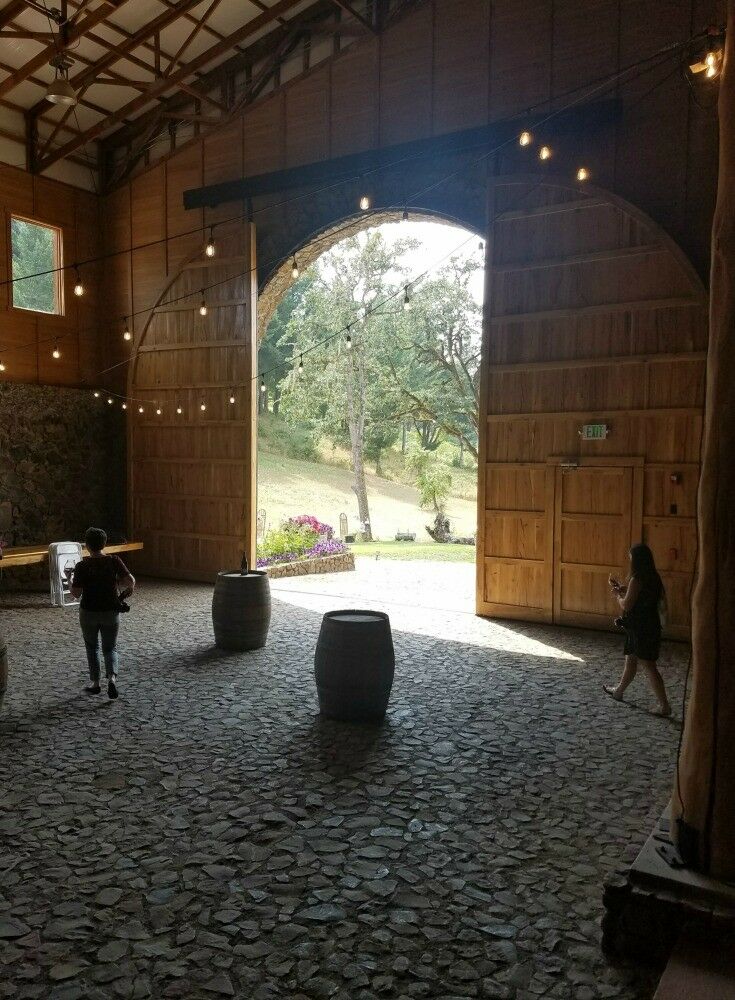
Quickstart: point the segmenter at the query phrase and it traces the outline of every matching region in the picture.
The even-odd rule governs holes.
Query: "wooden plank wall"
[[[50,316],[13,308],[10,285],[0,284],[0,355],[6,367],[1,377],[9,381],[77,386],[99,369],[100,346],[97,327],[97,309],[99,298],[99,265],[83,268],[82,277],[88,292],[80,299],[73,295],[74,276],[69,270],[64,277],[64,315]],[[3,216],[0,231],[0,281],[5,282],[11,274],[10,219],[14,214],[61,228],[64,260],[68,263],[99,255],[99,202],[95,195],[59,182],[33,176],[15,167],[0,165],[0,210]],[[54,337],[59,337],[60,360],[52,359]]]
[[[628,546],[642,539],[652,547],[669,593],[671,636],[686,637],[689,623],[689,592],[696,551],[695,495],[698,481],[707,334],[707,299],[702,285],[683,255],[661,230],[633,208],[590,189],[514,177],[491,184],[483,365],[484,432],[481,439],[478,509],[478,609],[479,613],[580,625],[609,626],[617,610],[607,591],[607,574],[625,575]],[[611,432],[604,441],[581,441],[580,427],[587,422],[606,422]]]
[[[199,254],[183,265],[142,325],[135,344],[136,354],[129,378],[130,407],[128,421],[129,521],[132,533],[146,545],[138,563],[141,571],[181,579],[213,581],[218,570],[239,567],[242,550],[254,557],[255,419],[257,384],[251,378],[256,347],[255,320],[255,229],[242,227],[236,240],[218,243],[219,254],[213,261]],[[207,315],[199,315],[201,284],[217,282],[217,286],[206,293]]]
[[[494,0],[429,0],[378,38],[367,36],[248,108],[236,122],[189,143],[141,172],[106,202],[108,217],[125,211],[123,190],[133,199],[154,190],[165,191],[164,235],[172,235],[194,224],[196,212],[182,216],[179,192],[210,180],[214,148],[223,136],[218,164],[223,178],[256,174],[479,125],[518,114],[532,104],[562,99],[585,81],[599,80],[722,17],[723,0],[595,0],[582,6],[575,0]],[[567,142],[557,153],[558,169],[570,171],[581,156],[599,184],[628,199],[650,215],[685,249],[703,274],[706,270],[716,178],[716,117],[706,109],[706,94],[697,105],[672,63],[637,80],[625,79],[616,90],[626,106],[620,124],[604,134]],[[512,152],[506,165],[515,169],[518,157]],[[166,266],[160,256],[155,263],[166,274]],[[133,269],[143,272],[143,261]]]

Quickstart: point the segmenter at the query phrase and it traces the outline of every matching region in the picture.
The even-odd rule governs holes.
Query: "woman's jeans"
[[[93,684],[99,684],[100,676],[99,641],[100,634],[107,679],[117,674],[118,662],[118,655],[116,645],[119,628],[119,613],[115,611],[98,612],[80,609],[79,613],[81,629],[86,648],[90,678]]]

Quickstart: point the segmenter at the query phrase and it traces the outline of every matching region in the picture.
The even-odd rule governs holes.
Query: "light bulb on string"
[[[121,406],[123,410],[127,410],[127,403],[125,402],[124,401],[121,405]]]
[[[360,197],[359,206],[362,211],[368,211],[371,206],[371,197],[366,193]]]
[[[216,246],[214,238],[214,228],[210,226],[210,231],[208,240],[205,249],[205,253],[207,257],[212,258],[216,255]]]
[[[54,347],[52,353],[52,357],[56,360],[61,359],[61,352],[58,346],[58,342],[55,342]]]
[[[75,279],[74,290],[73,288],[74,293],[78,298],[84,295],[85,290],[80,274],[78,267],[75,264],[74,269]]]
[[[144,412],[144,408],[141,404],[138,409],[139,414],[143,414]]]
[[[410,311],[411,307],[412,307],[409,292],[409,288],[407,284],[404,291],[403,306],[403,311]]]
[[[266,389],[266,385],[263,377],[261,375],[260,388],[260,392],[265,395]]]
[[[125,321],[125,326],[123,334],[123,338],[125,341],[129,341],[133,338],[129,327],[129,322],[126,316]]]
[[[235,404],[236,400],[234,389],[230,390],[229,402],[232,406],[233,405]]]
[[[176,413],[180,415],[183,413],[183,410],[181,406],[179,404],[176,409]]]
[[[299,278],[300,273],[297,261],[295,255],[294,255],[292,259],[292,278],[295,280]]]
[[[301,355],[298,367],[298,371],[301,375],[302,374],[304,370],[303,355]]]
[[[108,397],[107,400],[108,405],[113,405],[114,401],[115,400],[111,397]]]
[[[6,369],[6,367],[1,358],[0,360],[0,372],[4,372]]]
[[[203,399],[200,404],[200,409],[203,413],[207,408],[206,403]]]
[[[522,147],[530,146],[533,140],[533,136],[531,132],[527,130],[523,130],[520,134],[518,138],[519,145]]]
[[[204,294],[204,290],[202,290],[201,296],[202,294],[201,302],[199,308],[199,313],[202,317],[206,316],[208,311],[206,302]]]
[[[407,221],[409,220],[409,215],[407,207],[405,207],[402,214],[402,221],[406,222]]]
[[[579,167],[576,173],[576,178],[579,182],[583,182],[589,179],[590,175],[590,171],[585,167]]]
[[[156,408],[156,414],[160,416],[161,414],[162,416],[162,410],[160,406]]]
[[[347,350],[351,350],[353,345],[352,339],[349,326],[346,333],[345,343]]]
[[[93,394],[95,398],[99,398],[100,396],[100,392],[97,390],[95,390]]]
[[[539,158],[542,162],[550,159],[552,155],[551,148],[547,145],[543,145],[539,150]]]
[[[480,253],[484,253],[485,248],[485,244],[483,240],[480,240],[478,244],[478,249]]]

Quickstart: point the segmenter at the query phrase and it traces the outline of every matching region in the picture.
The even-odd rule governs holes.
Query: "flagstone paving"
[[[0,731],[0,997],[64,1000],[107,998],[456,998],[467,997],[643,1000],[654,992],[651,973],[608,965],[599,949],[602,881],[634,854],[668,799],[676,748],[677,726],[647,713],[650,697],[641,685],[631,707],[616,705],[600,691],[620,665],[620,638],[587,632],[488,622],[410,592],[410,574],[382,599],[393,620],[397,667],[388,719],[383,727],[348,726],[319,720],[312,676],[313,651],[323,609],[358,600],[335,578],[277,589],[269,645],[254,654],[222,654],[212,647],[208,587],[144,582],[122,624],[120,699],[84,696],[84,660],[75,611],[46,608],[40,596],[6,595],[0,598],[1,623],[10,643],[11,679]],[[671,644],[663,659],[674,703],[680,705],[686,649]],[[381,593],[374,574],[364,600],[373,604]]]

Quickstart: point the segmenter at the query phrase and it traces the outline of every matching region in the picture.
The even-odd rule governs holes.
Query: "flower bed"
[[[270,531],[258,548],[257,567],[263,569],[297,562],[316,561],[349,553],[344,543],[333,537],[333,528],[310,515],[301,515],[284,522],[279,528]]]

